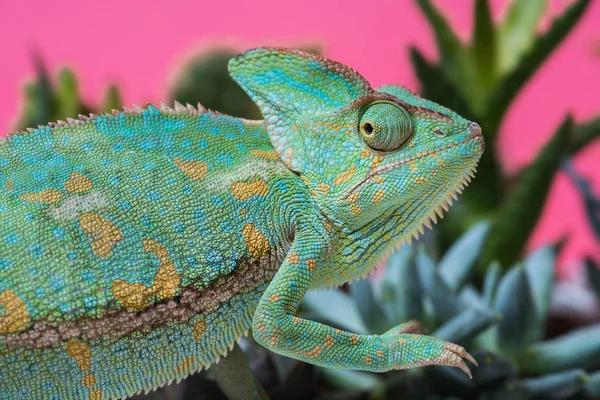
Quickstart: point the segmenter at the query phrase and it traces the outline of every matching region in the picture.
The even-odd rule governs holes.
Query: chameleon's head
[[[484,142],[478,125],[437,104],[418,97],[403,87],[392,85],[373,90],[364,78],[348,67],[324,58],[300,52],[281,49],[254,49],[234,59],[229,64],[231,75],[249,94],[262,111],[274,149],[287,166],[301,175],[324,214],[345,229],[356,230],[363,228],[379,216],[394,217],[395,225],[402,226],[402,221],[409,222],[394,234],[406,234],[424,222],[457,191],[461,191],[473,172],[484,149]]]

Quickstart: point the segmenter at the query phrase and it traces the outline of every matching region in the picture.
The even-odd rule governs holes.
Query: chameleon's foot
[[[396,358],[393,369],[401,369],[425,366],[430,365],[439,365],[455,367],[459,368],[472,378],[470,370],[464,361],[466,360],[477,366],[475,359],[462,347],[453,343],[427,335],[411,334],[402,334],[394,336],[386,334],[381,337],[391,341],[391,345],[396,349]]]
[[[450,366],[460,368],[464,372],[472,379],[472,375],[470,370],[466,364],[463,359],[467,360],[476,366],[478,365],[475,359],[461,346],[457,345],[453,343],[447,342],[441,354],[438,359],[434,364]]]

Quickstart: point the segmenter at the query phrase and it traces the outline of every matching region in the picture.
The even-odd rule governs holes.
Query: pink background
[[[15,1],[0,1],[0,35],[2,39],[0,69],[0,132],[10,132],[21,103],[23,82],[34,74],[31,59],[31,49],[39,49],[51,71],[66,64],[75,68],[84,98],[92,103],[98,103],[107,85],[115,81],[123,91],[125,104],[157,103],[166,97],[166,90],[178,64],[190,54],[206,46],[226,44],[240,50],[263,45],[321,44],[325,55],[354,67],[376,86],[386,83],[400,83],[417,90],[417,83],[408,59],[408,45],[415,45],[433,59],[436,55],[431,32],[413,1],[333,1],[305,0],[294,3],[276,0],[232,2],[226,1],[172,1],[112,0],[83,2],[74,0],[36,1]],[[600,114],[600,2],[594,0],[583,20],[520,94],[503,125],[499,149],[506,171],[511,172],[526,164],[548,138],[567,112],[572,112],[579,121]],[[560,260],[562,273],[575,272],[583,255],[600,256],[600,249],[585,219],[581,200],[568,179],[562,173],[554,182],[551,199],[544,210],[544,216],[528,247],[533,248],[566,235],[570,238]],[[472,0],[440,0],[435,1],[466,40],[470,35]],[[578,156],[575,164],[580,173],[592,180],[596,193],[600,194],[600,143],[596,142]],[[545,22],[565,8],[569,0],[551,0]],[[491,0],[495,16],[501,19],[507,0]]]

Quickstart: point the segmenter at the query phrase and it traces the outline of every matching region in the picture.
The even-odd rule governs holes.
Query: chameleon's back
[[[190,109],[165,112],[151,106],[147,109],[42,128],[29,133],[11,135],[0,148],[0,393],[11,398],[35,398],[43,394],[52,398],[124,396],[140,388],[149,389],[162,385],[170,377],[180,378],[211,362],[248,328],[255,305],[286,251],[285,238],[274,236],[267,207],[297,180],[276,158],[262,124]],[[277,187],[273,186],[271,176],[279,176]]]

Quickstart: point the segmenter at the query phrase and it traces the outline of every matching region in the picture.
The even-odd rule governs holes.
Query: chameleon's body
[[[356,72],[332,61],[292,51],[259,48],[231,61],[230,73],[261,107],[265,121],[247,121],[187,107],[138,109],[43,127],[32,132],[10,135],[0,148],[0,398],[114,398],[157,387],[211,364],[252,325],[255,339],[276,352],[323,366],[378,371],[439,363],[467,368],[460,357],[470,358],[463,348],[431,337],[412,334],[405,324],[381,336],[361,336],[295,317],[295,312],[307,289],[334,286],[365,275],[391,249],[429,220],[450,195],[461,188],[484,148],[478,127],[445,108],[419,98],[399,86],[391,86],[375,91]],[[384,136],[391,125],[394,137]]]

